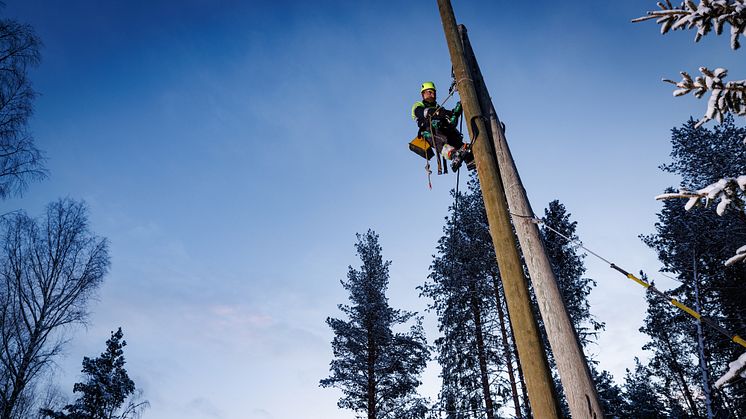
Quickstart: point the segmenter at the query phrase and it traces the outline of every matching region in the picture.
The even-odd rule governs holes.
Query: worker
[[[412,107],[411,116],[417,123],[419,130],[417,135],[424,138],[436,151],[436,155],[441,155],[446,159],[451,161],[451,168],[455,173],[461,165],[465,160],[469,169],[474,169],[473,156],[467,145],[463,141],[463,137],[457,128],[457,122],[463,110],[460,102],[457,103],[453,110],[448,110],[439,106],[437,100],[435,83],[428,81],[421,84],[421,92],[422,100],[415,103]]]

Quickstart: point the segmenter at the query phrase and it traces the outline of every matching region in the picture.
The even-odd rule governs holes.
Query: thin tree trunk
[[[707,417],[709,419],[713,419],[712,402],[711,392],[708,380],[708,374],[704,346],[704,338],[701,321],[697,321],[697,330],[700,367],[702,379],[702,387],[705,398],[705,402]],[[693,280],[695,295],[695,308],[700,314],[702,309],[700,303],[696,257],[696,255],[693,251],[692,257],[693,267]]]
[[[685,398],[693,416],[699,418],[700,416],[697,409],[696,404],[688,387],[681,367],[676,357],[671,343],[667,336],[664,332],[663,336],[666,346],[670,354],[670,360],[669,365],[679,379]]]
[[[496,275],[493,275],[493,285],[495,296],[497,312],[499,317],[500,328],[504,351],[506,358],[507,369],[512,392],[512,396],[515,410],[516,418],[518,419],[522,418],[519,397],[512,362],[512,350],[508,340],[507,332],[505,322],[505,317],[500,296],[499,280],[498,280]]]
[[[523,401],[524,411],[528,418],[533,418],[533,412],[531,408],[530,401],[528,394],[520,358],[515,340],[515,333],[512,322],[510,320],[509,316],[507,318],[512,345],[511,345],[514,356],[516,360],[516,367],[518,374],[519,381],[521,386],[521,390]]]
[[[376,394],[375,371],[375,362],[376,354],[373,339],[369,330],[368,335],[368,341],[367,378],[367,393],[368,415],[368,419],[377,419],[376,404]]]
[[[469,280],[469,288],[472,313],[474,317],[475,327],[475,333],[477,344],[479,368],[482,388],[486,411],[487,419],[494,419],[494,406],[491,396],[486,359],[486,353],[484,341],[480,304],[476,295],[476,289],[473,280]]]
[[[24,390],[27,384],[28,377],[27,376],[31,363],[33,355],[33,349],[37,346],[40,332],[36,326],[29,340],[29,343],[14,380],[13,385],[13,389],[6,405],[4,406],[2,414],[2,419],[12,419],[14,410],[23,390]]]

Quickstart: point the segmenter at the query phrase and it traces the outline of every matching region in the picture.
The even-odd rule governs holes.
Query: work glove
[[[463,110],[462,105],[460,101],[458,101],[452,111],[454,115],[459,115],[461,114]]]
[[[440,126],[440,120],[432,120],[431,123],[431,127],[434,129],[438,129]]]

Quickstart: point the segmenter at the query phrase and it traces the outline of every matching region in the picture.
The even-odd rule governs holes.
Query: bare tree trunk
[[[534,411],[544,419],[561,418],[561,411],[557,395],[553,386],[551,374],[540,336],[536,319],[531,309],[527,280],[524,272],[511,223],[503,186],[495,155],[489,140],[488,129],[483,118],[484,114],[479,104],[470,68],[465,58],[463,46],[450,0],[437,0],[459,94],[464,110],[464,116],[471,140],[491,237],[494,246],[505,294],[509,315],[515,325],[516,341],[526,375],[526,382]]]
[[[368,419],[377,419],[376,404],[376,393],[375,370],[375,364],[376,354],[374,345],[375,343],[370,331],[369,329],[367,342],[368,346],[367,371],[367,389]]]
[[[503,344],[503,348],[506,358],[507,369],[512,392],[512,396],[515,410],[516,418],[518,419],[522,418],[518,393],[512,362],[512,349],[509,343],[507,333],[505,322],[506,321],[500,296],[499,282],[496,276],[493,274],[493,285],[495,296],[497,312],[498,313],[502,340]]]
[[[700,416],[698,412],[696,404],[690,391],[683,373],[683,371],[676,357],[671,343],[666,334],[664,334],[664,341],[670,354],[670,358],[669,365],[679,379],[679,382],[690,410],[693,416],[699,418]]]
[[[704,348],[704,338],[701,321],[697,321],[697,329],[699,356],[699,363],[701,372],[703,392],[705,397],[705,402],[707,417],[709,419],[713,419],[712,402],[711,392],[709,384],[705,353]],[[693,267],[693,280],[695,295],[695,308],[697,312],[701,313],[701,310],[698,281],[696,255],[693,251],[692,257]]]
[[[48,205],[45,219],[38,221],[21,212],[6,218],[1,236],[0,257],[4,261],[0,266],[1,297],[3,303],[0,328],[0,358],[5,374],[0,389],[2,402],[0,419],[11,419],[19,416],[19,405],[27,395],[30,384],[44,367],[50,364],[62,348],[63,339],[49,343],[48,336],[63,337],[56,334],[62,327],[83,323],[88,315],[85,309],[88,299],[101,282],[108,269],[109,260],[106,240],[92,235],[88,229],[86,204],[64,199]]]
[[[477,291],[475,286],[473,280],[469,280],[469,291],[471,295],[470,302],[472,312],[475,324],[475,334],[477,343],[478,359],[483,396],[484,397],[487,419],[494,419],[494,405],[491,396],[486,359],[486,353],[484,341],[484,335],[481,316],[481,310],[479,301],[476,295]]]

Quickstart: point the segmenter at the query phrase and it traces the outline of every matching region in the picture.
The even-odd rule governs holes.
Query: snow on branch
[[[674,7],[670,0],[656,3],[661,10],[648,11],[646,16],[634,19],[631,22],[639,22],[654,19],[661,25],[661,33],[665,34],[671,30],[696,28],[695,42],[699,41],[703,36],[714,30],[717,35],[721,35],[726,24],[730,25],[731,42],[731,48],[735,50],[740,47],[739,37],[746,34],[746,0],[700,0],[698,4],[691,0],[684,0],[679,7]]]
[[[655,19],[656,23],[661,25],[661,33],[664,34],[672,30],[696,29],[695,42],[714,30],[717,35],[721,35],[726,25],[730,25],[730,47],[735,50],[740,48],[740,36],[746,36],[746,0],[701,0],[697,3],[693,0],[684,0],[679,7],[674,7],[670,0],[656,3],[660,10],[648,11],[646,16],[633,19],[632,23]],[[746,80],[731,81],[724,85],[722,80],[727,74],[727,69],[719,68],[712,71],[702,66],[700,70],[704,77],[700,76],[693,80],[686,72],[681,72],[682,80],[678,82],[663,80],[677,86],[677,90],[673,91],[674,96],[681,96],[693,91],[695,97],[700,98],[707,92],[711,91],[706,114],[695,126],[700,126],[710,120],[714,119],[721,123],[725,114],[730,112],[742,116],[746,116]]]
[[[728,259],[725,263],[726,266],[730,266],[742,261],[746,258],[746,246],[743,246],[736,250],[736,255]]]
[[[733,380],[739,376],[746,378],[746,353],[744,353],[736,360],[730,363],[729,364],[729,371],[724,374],[721,378],[717,380],[715,384],[715,388],[722,388],[726,384]]]
[[[746,175],[742,175],[737,178],[724,178],[714,183],[696,191],[689,191],[681,189],[678,193],[668,193],[656,196],[655,200],[664,200],[678,198],[687,198],[689,202],[684,206],[687,211],[696,206],[701,205],[704,199],[704,206],[708,206],[712,201],[719,200],[716,211],[721,217],[729,206],[733,206],[738,210],[743,211],[745,199],[744,192],[746,189]]]
[[[694,91],[694,97],[701,98],[706,92],[711,91],[705,116],[694,126],[698,127],[710,120],[715,119],[721,123],[726,113],[730,112],[742,116],[746,116],[746,80],[730,81],[724,84],[723,80],[727,75],[727,70],[723,68],[717,68],[712,71],[705,67],[699,67],[702,75],[693,79],[687,72],[681,72],[682,78],[679,82],[666,79],[662,81],[673,84],[678,88],[673,92],[673,96],[682,96]]]
[[[654,198],[657,200],[680,199],[681,198],[688,199],[684,209],[688,211],[696,206],[703,205],[706,207],[713,201],[718,201],[716,208],[717,215],[722,216],[730,206],[735,210],[743,212],[745,207],[746,199],[746,175],[742,175],[736,178],[724,178],[714,183],[696,191],[690,191],[681,189],[676,193],[668,193],[659,195]],[[726,261],[724,265],[729,266],[742,261],[746,260],[746,246],[743,246],[737,250],[735,255]]]

